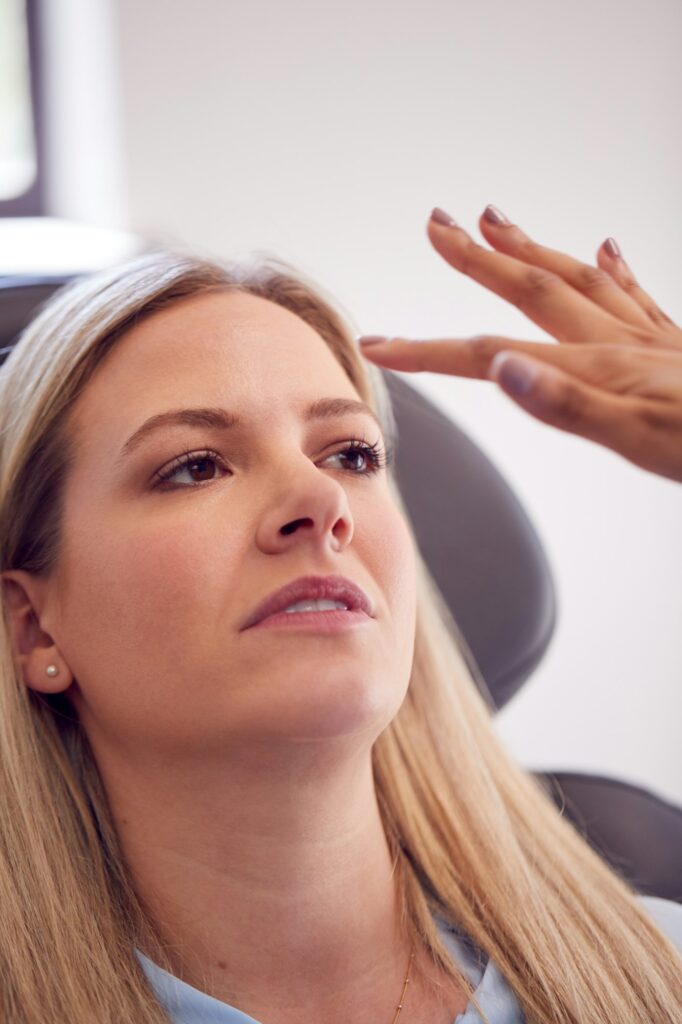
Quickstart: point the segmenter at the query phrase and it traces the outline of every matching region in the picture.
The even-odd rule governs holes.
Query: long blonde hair
[[[491,958],[514,991],[528,1024],[611,1024],[633,1020],[671,1024],[682,1020],[682,985],[679,954],[638,902],[635,891],[606,865],[561,814],[538,780],[512,760],[490,725],[493,708],[458,628],[422,558],[418,555],[418,600],[414,657],[408,693],[398,713],[372,746],[373,769],[381,816],[395,862],[405,931],[430,952],[434,971],[472,995],[472,987],[443,946],[431,914],[436,910]],[[61,694],[46,697],[27,687],[13,652],[8,616],[3,600],[0,651],[0,997],[2,1020],[17,1024],[157,1024],[168,1020],[133,951],[163,946],[150,915],[136,895],[121,852],[106,793],[93,754],[69,701]],[[178,252],[150,252],[63,288],[42,308],[0,369],[0,570],[21,569],[46,577],[59,558],[63,486],[74,457],[64,426],[70,406],[104,356],[133,322],[182,298],[214,289],[246,291],[286,307],[311,325],[328,345],[361,396],[379,413],[389,439],[399,440],[384,379],[357,352],[349,320],[320,288],[281,260],[267,256],[251,263],[221,263]],[[410,525],[391,469],[388,482]],[[173,973],[161,953],[156,961]]]

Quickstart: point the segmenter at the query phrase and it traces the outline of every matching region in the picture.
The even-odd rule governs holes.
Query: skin
[[[435,250],[452,267],[508,301],[554,337],[559,344],[546,344],[487,335],[461,339],[387,339],[361,349],[369,362],[403,372],[429,372],[495,381],[520,408],[544,423],[604,445],[642,469],[682,483],[682,330],[639,285],[623,256],[611,256],[604,242],[598,249],[596,267],[538,243],[507,218],[501,223],[489,220],[489,206],[477,223],[492,251],[474,240],[463,227],[437,208],[428,223],[427,234]],[[528,386],[516,392],[509,371],[513,363],[517,380],[523,372]]]
[[[399,931],[392,867],[372,784],[370,746],[397,712],[406,694],[413,651],[415,614],[415,567],[412,541],[381,473],[368,477],[333,455],[353,436],[377,441],[378,431],[364,414],[304,425],[299,409],[319,397],[359,397],[319,336],[290,312],[254,296],[221,294],[187,299],[129,331],[104,361],[72,409],[70,427],[81,442],[77,465],[67,484],[65,545],[55,578],[45,581],[18,570],[2,573],[15,646],[26,684],[39,692],[68,692],[93,747],[136,886],[171,944],[175,975],[268,1024],[310,1020],[363,1024],[392,1019],[410,952]],[[626,263],[600,246],[597,269],[532,241],[515,224],[493,224],[483,216],[478,223],[493,252],[476,243],[462,227],[429,221],[428,239],[448,264],[514,304],[555,337],[559,346],[482,335],[472,339],[392,340],[363,350],[370,361],[405,372],[427,371],[495,380],[516,403],[541,421],[602,443],[645,469],[682,481],[682,332],[639,286]],[[300,574],[339,572],[359,583],[376,603],[376,619],[355,631],[334,635],[271,631],[241,634],[238,625],[264,596]],[[246,428],[225,436],[199,428],[169,427],[119,468],[114,461],[123,442],[147,416],[171,407],[223,404],[246,417]],[[418,950],[400,1024],[450,1024],[468,1000],[452,987],[436,1000],[424,980],[430,969]],[[221,452],[229,469],[195,465],[177,471],[185,489],[163,492],[151,489],[151,475],[185,450]],[[533,372],[529,391],[515,393],[505,373],[512,355]],[[51,662],[61,670],[54,680],[44,674]]]
[[[267,1023],[312,1020],[369,1023],[393,1019],[411,950],[400,932],[391,859],[379,815],[371,769],[371,746],[399,710],[407,691],[413,654],[416,607],[416,557],[406,523],[391,497],[384,469],[371,476],[369,459],[338,456],[350,439],[380,440],[380,430],[364,412],[304,424],[300,408],[318,397],[360,397],[318,333],[288,310],[252,295],[217,293],[185,299],[130,329],[100,365],[70,411],[69,427],[80,446],[65,492],[65,543],[55,577],[41,581],[22,571],[3,572],[16,650],[27,686],[44,693],[65,691],[74,703],[99,765],[134,883],[171,944],[175,975]],[[345,633],[268,630],[239,632],[242,621],[267,594],[304,573],[348,575],[375,601],[376,617]],[[119,466],[115,460],[123,443],[149,415],[170,409],[211,404],[243,415],[245,427],[228,431],[175,425],[155,434]],[[410,1022],[450,1023],[467,1002],[453,990],[447,1004],[434,1003],[419,982],[420,953],[409,992]],[[152,475],[188,449],[201,455],[210,447],[225,461],[179,468],[173,490],[153,490]],[[44,673],[51,662],[60,668],[54,680]]]

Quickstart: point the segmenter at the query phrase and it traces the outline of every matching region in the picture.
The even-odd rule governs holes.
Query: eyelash
[[[371,467],[367,472],[353,474],[360,476],[371,476],[392,463],[393,459],[393,453],[383,447],[379,441],[371,445],[363,440],[354,438],[343,448],[336,452],[331,453],[327,458],[353,451],[359,451],[368,457]],[[183,453],[176,458],[169,469],[163,472],[159,471],[153,476],[157,482],[154,487],[161,487],[166,483],[170,483],[171,477],[182,468],[195,462],[210,460],[219,464],[222,468],[226,468],[222,458],[211,449],[198,451],[190,451]],[[196,485],[172,485],[167,489],[195,489],[203,484]],[[211,483],[210,480],[203,483]]]

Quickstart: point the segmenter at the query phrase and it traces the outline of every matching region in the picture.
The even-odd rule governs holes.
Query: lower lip
[[[334,609],[334,610],[302,612],[280,612],[267,617],[249,628],[254,629],[270,628],[293,629],[305,631],[327,632],[331,633],[347,630],[364,623],[372,621],[371,617],[359,609],[348,610]]]

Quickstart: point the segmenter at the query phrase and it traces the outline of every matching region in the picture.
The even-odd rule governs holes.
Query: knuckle
[[[623,346],[604,343],[588,346],[575,354],[584,358],[585,378],[590,384],[606,388],[613,393],[626,395],[636,392],[642,380],[642,373],[647,371],[642,361],[646,361],[650,353],[631,345]]]
[[[585,416],[585,396],[580,387],[568,381],[562,388],[554,405],[558,421],[570,428],[578,426],[584,422]]]
[[[666,326],[673,323],[670,318],[641,287],[629,271],[625,271],[618,281],[619,284],[623,289],[645,312],[656,326]],[[647,341],[656,339],[652,337],[643,339]]]
[[[528,291],[534,291],[543,292],[555,287],[559,284],[563,283],[563,279],[557,274],[544,268],[532,267],[527,270],[525,276],[525,285]]]
[[[580,291],[589,292],[607,287],[613,289],[615,285],[612,276],[603,269],[585,264],[579,267],[575,275],[575,285]]]
[[[413,371],[422,372],[428,369],[428,365],[429,361],[424,347],[418,344],[413,346],[410,352],[411,364],[411,368]]]
[[[600,378],[604,377],[608,378],[612,374],[622,370],[625,361],[630,363],[632,356],[631,352],[624,353],[621,347],[608,344],[592,345],[589,350],[585,348],[585,354],[589,355],[591,367]]]
[[[524,312],[525,306],[532,306],[538,301],[554,291],[563,282],[560,276],[550,271],[540,268],[532,267],[523,274],[519,291],[514,304]]]
[[[672,416],[670,410],[663,405],[647,404],[641,403],[636,410],[638,419],[641,425],[648,430],[652,430],[658,433],[667,433],[674,430],[677,434],[680,430],[681,425],[677,417]]]
[[[645,311],[657,326],[668,326],[674,322],[651,300],[643,302],[643,307]]]
[[[585,346],[585,351],[589,352],[592,363],[596,370],[616,370],[623,366],[623,348],[613,345],[592,345],[589,349]]]
[[[472,359],[477,369],[485,373],[489,364],[495,356],[501,349],[499,341],[490,335],[479,335],[470,339],[466,343],[471,353]]]
[[[632,334],[634,342],[646,348],[654,348],[659,340],[659,335],[657,331],[647,329],[638,325],[638,326],[634,328]]]
[[[629,269],[622,267],[618,276],[618,284],[627,292],[632,292],[639,289],[638,283]]]

